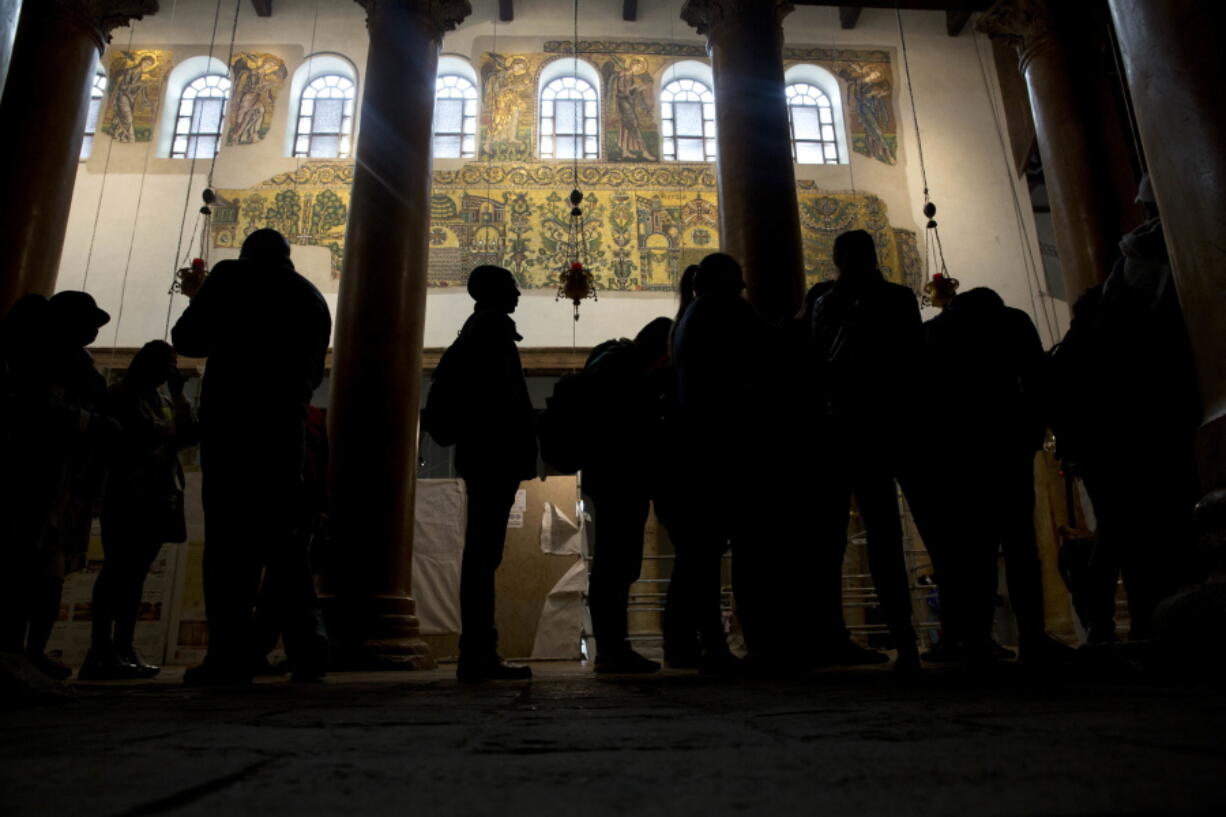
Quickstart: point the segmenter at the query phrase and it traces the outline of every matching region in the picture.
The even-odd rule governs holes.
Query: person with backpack
[[[586,381],[587,424],[596,432],[591,435],[583,464],[583,489],[592,509],[595,538],[589,589],[589,604],[597,649],[595,671],[599,673],[650,673],[659,669],[659,664],[633,651],[628,640],[627,611],[631,586],[639,578],[643,555],[644,533],[652,498],[656,495],[663,435],[663,386],[660,375],[667,375],[668,341],[673,321],[660,317],[647,324],[631,342],[624,339],[600,346],[581,374]]]
[[[531,668],[507,663],[498,655],[495,621],[495,574],[502,560],[508,517],[521,481],[537,476],[537,444],[534,412],[516,343],[521,338],[511,317],[521,296],[511,272],[503,268],[485,264],[472,270],[466,286],[475,303],[473,312],[441,360],[433,378],[424,419],[425,428],[440,445],[456,445],[456,468],[465,483],[467,496],[467,523],[461,567],[460,593],[461,631],[457,678],[466,682],[530,679]]]

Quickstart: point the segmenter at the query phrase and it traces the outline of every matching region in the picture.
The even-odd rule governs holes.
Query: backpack
[[[606,353],[631,342],[622,339],[606,341],[594,348],[581,371],[561,377],[557,382],[538,421],[538,440],[541,459],[552,468],[563,474],[575,474],[586,465],[590,449],[588,438],[592,432],[595,388],[593,367]]]
[[[465,420],[470,402],[467,397],[462,363],[463,349],[461,337],[446,349],[431,378],[431,384],[421,418],[422,427],[440,446],[450,446],[457,443],[466,425]]]

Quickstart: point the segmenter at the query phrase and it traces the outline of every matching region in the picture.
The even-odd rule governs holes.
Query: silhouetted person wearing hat
[[[93,587],[91,647],[77,676],[83,680],[128,679],[154,677],[160,668],[146,663],[133,646],[144,581],[164,543],[180,543],[187,539],[184,506],[184,475],[179,459],[179,451],[198,442],[194,412],[183,392],[184,380],[177,367],[177,356],[169,344],[159,339],[147,343],[134,357],[122,380],[112,387],[110,409],[123,429],[108,459],[108,472],[101,519],[101,530],[105,561]],[[160,391],[166,385],[169,396]]]
[[[463,414],[456,443],[456,468],[465,482],[467,497],[467,523],[461,569],[460,601],[462,630],[457,675],[463,681],[530,679],[530,668],[506,663],[498,654],[495,621],[495,575],[502,558],[508,517],[521,481],[535,477],[537,454],[535,417],[516,343],[521,338],[511,317],[521,297],[511,272],[498,266],[478,266],[469,276],[467,289],[476,304],[448,355],[453,366],[448,374],[449,384],[460,392],[459,409]]]
[[[171,333],[176,350],[185,356],[207,358],[200,405],[206,539],[204,559],[205,602],[209,628],[209,648],[204,664],[189,670],[184,679],[189,684],[247,683],[252,679],[252,616],[262,580],[274,590],[264,594],[281,619],[286,649],[294,664],[295,679],[314,680],[325,672],[327,645],[311,578],[305,538],[301,533],[305,418],[311,396],[322,380],[331,327],[330,309],[316,288],[293,269],[288,241],[273,229],[254,231],[244,242],[239,260],[218,263],[193,298]]]
[[[846,543],[851,498],[855,499],[867,532],[869,566],[885,620],[898,647],[898,669],[915,670],[919,663],[895,482],[906,458],[906,432],[915,386],[914,377],[923,343],[922,326],[916,295],[908,288],[886,281],[879,268],[873,237],[861,229],[840,234],[834,243],[833,258],[838,273],[835,285],[817,299],[813,309],[814,375],[826,398],[826,456],[820,464],[823,486],[816,509],[819,547],[825,560],[820,579],[819,599],[825,610],[819,652],[828,663],[869,663],[882,660],[850,643],[843,625],[841,606],[841,569]]]
[[[66,678],[71,671],[44,653],[57,617],[65,575],[84,568],[92,521],[105,474],[104,457],[119,427],[106,413],[107,395],[105,383],[86,348],[110,318],[86,292],[64,291],[45,301],[22,299],[16,327],[6,320],[4,353],[7,373],[14,376],[9,404],[21,424],[5,449],[5,481],[28,506],[3,522],[15,536],[5,536],[5,549],[12,548],[13,601],[3,626],[4,650],[24,650],[31,662],[51,677]]]

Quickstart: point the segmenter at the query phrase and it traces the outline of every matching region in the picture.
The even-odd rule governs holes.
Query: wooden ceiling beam
[[[838,10],[841,28],[846,30],[850,30],[854,29],[858,22],[862,12],[862,7],[856,6],[839,6]]]
[[[797,6],[837,6],[841,8],[854,8],[859,9],[868,8],[891,9],[900,8],[905,11],[911,10],[946,11],[983,11],[992,5],[993,0],[853,0],[852,2],[835,0],[790,0]]]
[[[255,9],[257,15],[261,17],[272,17],[272,0],[252,0],[252,4]]]
[[[958,37],[974,12],[969,10],[946,10],[946,26],[947,32],[950,37]]]
[[[513,0],[499,0],[499,20],[502,22],[512,22],[514,18]]]
[[[637,21],[637,15],[638,5],[637,0],[624,0],[623,5],[623,20],[626,21],[633,22]]]

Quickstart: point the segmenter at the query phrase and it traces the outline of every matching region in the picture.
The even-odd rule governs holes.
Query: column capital
[[[1017,49],[1022,69],[1040,48],[1051,42],[1053,30],[1052,19],[1045,0],[997,0],[987,11],[980,15],[976,23],[976,29],[992,38],[1008,43]]]
[[[416,13],[431,27],[434,37],[441,41],[444,34],[452,30],[473,12],[470,0],[354,0],[366,10],[368,27],[378,24],[383,14],[393,8],[402,8]]]
[[[144,15],[159,12],[159,0],[51,0],[44,8],[47,13],[59,16],[87,32],[101,53],[111,40],[111,33],[115,28],[128,25],[134,20],[141,19]]]
[[[708,36],[723,23],[737,20],[752,14],[759,15],[773,11],[777,23],[781,24],[784,17],[794,10],[794,4],[788,0],[686,0],[680,12],[681,18],[696,29],[699,34]]]

